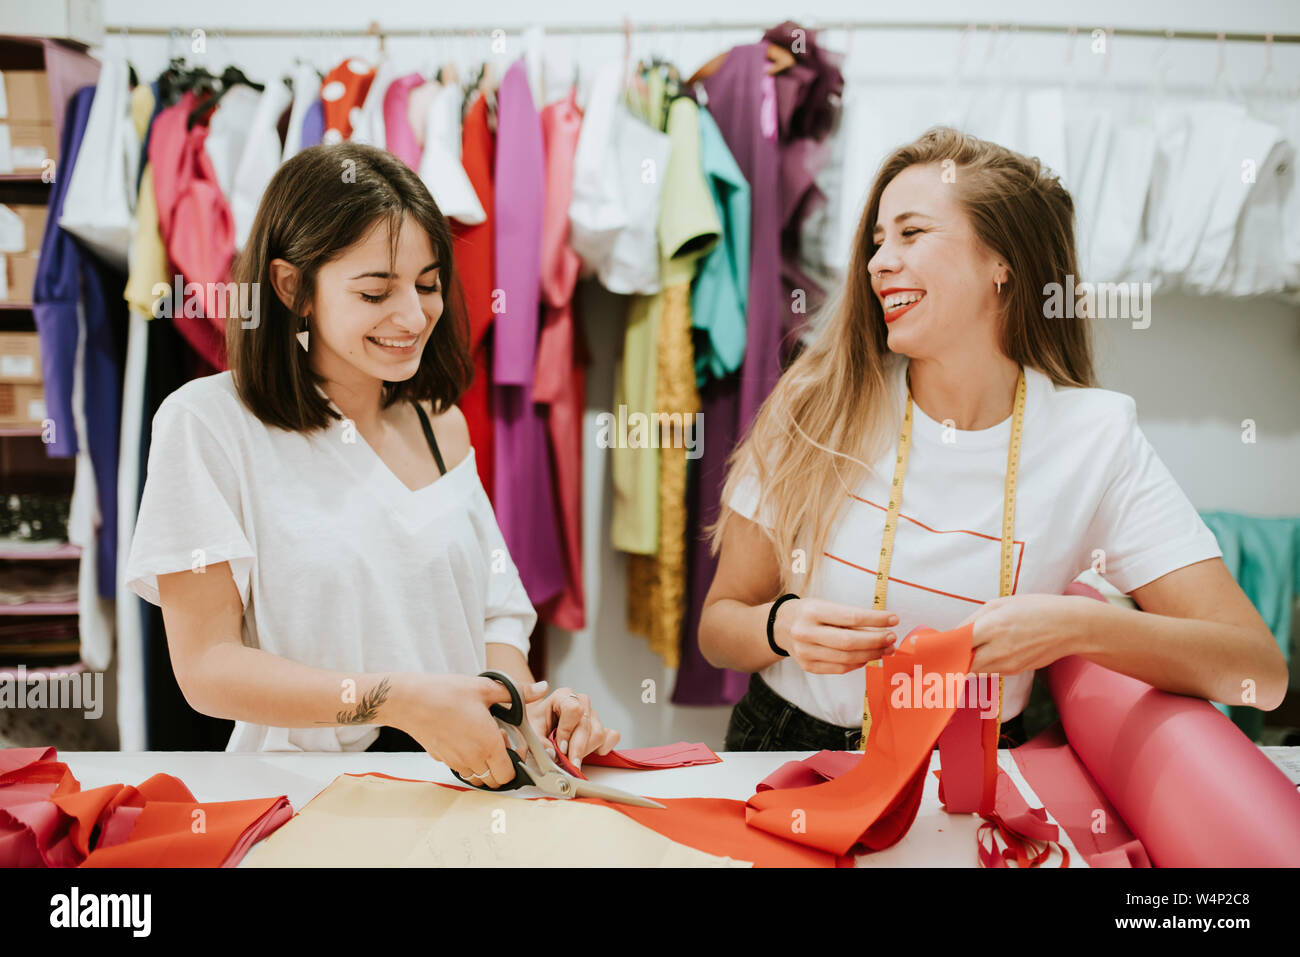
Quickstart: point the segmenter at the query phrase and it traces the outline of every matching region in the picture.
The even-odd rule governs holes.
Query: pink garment
[[[171,304],[176,328],[209,366],[218,371],[226,369],[224,334],[224,302],[214,284],[229,283],[235,244],[235,224],[230,206],[220,187],[214,167],[204,147],[209,129],[202,123],[187,131],[187,117],[199,100],[187,91],[178,103],[161,111],[152,125],[148,153],[153,172],[160,234],[170,261],[185,282],[202,284],[203,294],[197,305],[184,296]],[[196,305],[201,316],[192,315]]]
[[[408,110],[411,91],[426,81],[420,73],[412,73],[394,80],[387,89],[384,100],[384,118],[387,149],[403,161],[412,171],[418,171],[422,154],[422,147],[416,138],[409,119]]]
[[[506,72],[498,89],[494,211],[495,287],[504,306],[493,321],[493,408],[496,463],[493,505],[504,539],[532,603],[538,607],[558,596],[566,586],[565,557],[558,520],[545,406],[538,408],[532,392],[537,352],[543,212],[546,177],[541,123],[521,57]]]
[[[558,627],[576,632],[586,625],[582,556],[582,478],[583,410],[585,403],[585,369],[576,338],[572,302],[581,260],[569,244],[569,208],[572,197],[574,159],[582,118],[576,102],[576,88],[572,88],[565,99],[544,107],[541,117],[546,163],[545,199],[542,224],[541,279],[543,322],[537,350],[532,399],[548,405],[547,424],[552,446],[552,464],[562,532],[566,578],[564,588],[555,604],[548,608],[550,621]]]
[[[56,136],[61,136],[65,122],[65,113],[74,94],[84,86],[97,84],[101,66],[100,62],[86,52],[72,49],[57,40],[43,38],[41,42],[49,92],[52,123]]]

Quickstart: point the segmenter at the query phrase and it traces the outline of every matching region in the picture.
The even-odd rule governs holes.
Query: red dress
[[[470,106],[463,125],[462,140],[462,163],[487,217],[483,223],[471,227],[451,220],[454,237],[453,252],[468,311],[471,350],[474,364],[474,378],[458,403],[467,421],[471,443],[474,448],[480,480],[491,502],[494,494],[494,450],[490,371],[492,367],[489,332],[492,322],[492,292],[494,272],[493,174],[494,136],[488,122],[486,99],[480,94]]]

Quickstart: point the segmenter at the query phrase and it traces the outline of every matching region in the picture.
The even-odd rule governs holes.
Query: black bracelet
[[[776,599],[770,610],[767,622],[767,641],[773,652],[783,657],[789,657],[789,652],[782,650],[774,641],[774,623],[778,609],[785,601],[801,597],[792,593],[788,593]]]

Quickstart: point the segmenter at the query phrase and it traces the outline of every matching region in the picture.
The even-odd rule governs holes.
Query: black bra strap
[[[446,468],[438,447],[433,431],[426,415],[418,402],[413,400],[412,401],[420,420],[425,436],[440,470],[440,474],[446,475]]]

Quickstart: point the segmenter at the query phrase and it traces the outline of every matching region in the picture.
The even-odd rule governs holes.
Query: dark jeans
[[[365,750],[375,752],[423,752],[424,748],[412,737],[402,730],[387,726],[382,726],[378,738]]]
[[[840,726],[825,722],[801,710],[776,693],[755,672],[751,677],[747,693],[734,707],[727,730],[724,747],[725,751],[792,751],[859,750],[861,746],[861,728]],[[1002,724],[1000,747],[1013,747],[1023,743],[1024,738],[1021,715]]]

